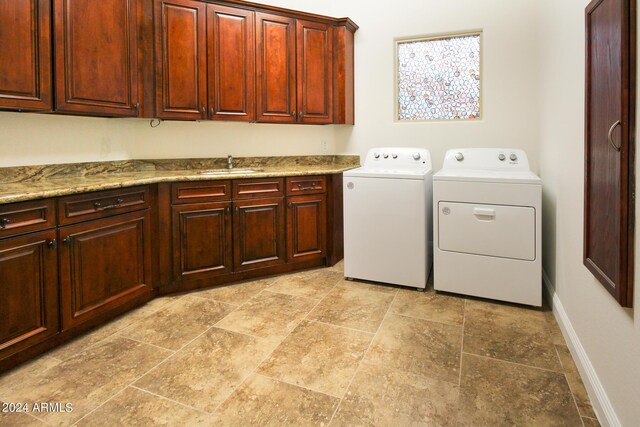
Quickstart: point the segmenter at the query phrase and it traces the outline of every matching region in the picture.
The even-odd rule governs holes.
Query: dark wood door
[[[52,109],[51,78],[51,63],[50,2],[46,0],[1,0],[0,5],[0,108],[35,110],[48,110]]]
[[[298,121],[305,123],[332,123],[333,117],[333,27],[325,24],[301,20],[297,20],[296,26],[297,30],[297,89]]]
[[[326,195],[309,195],[307,196],[301,196],[289,197],[287,204],[288,208],[287,215],[287,242],[288,262],[293,262],[305,260],[323,258],[326,254]]]
[[[231,202],[218,202],[214,203],[173,206],[173,216],[172,235],[173,239],[173,262],[174,280],[178,281],[188,279],[200,279],[231,272],[233,265],[233,248]]]
[[[218,5],[207,5],[207,12],[208,16],[207,23],[209,114],[209,118],[228,120],[253,121],[255,117],[255,60],[254,11]]]
[[[283,16],[260,13],[256,13],[257,56],[256,60],[257,72],[257,120],[263,122],[272,122],[291,123],[296,122],[297,113],[296,106],[296,77],[295,44],[296,40],[295,19]]]
[[[137,116],[139,111],[138,84],[138,35],[137,0],[54,0],[54,9],[56,92],[56,110],[63,112],[115,116]]]
[[[207,77],[206,48],[206,4],[198,1],[182,0],[155,0],[156,77],[156,116],[160,118],[189,119],[195,120],[206,118]]]
[[[106,313],[124,303],[151,291],[151,255],[149,210],[145,210],[59,228],[61,299],[63,329],[67,329],[95,317]]]
[[[8,356],[58,333],[59,329],[58,307],[57,254],[54,229],[19,237],[0,241],[0,320],[0,360]]]
[[[285,214],[283,197],[263,199],[240,201],[234,202],[234,270],[241,271],[286,263]]]
[[[622,306],[631,307],[633,298],[634,229],[634,179],[635,89],[635,1],[613,0],[595,0],[586,7],[586,96],[585,125],[585,212],[584,235],[584,264]]]

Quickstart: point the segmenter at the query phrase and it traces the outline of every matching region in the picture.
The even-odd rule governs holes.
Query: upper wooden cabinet
[[[209,102],[209,117],[213,119],[251,121],[255,120],[255,49],[254,26],[254,11],[217,5],[207,5],[207,12],[208,82]]]
[[[51,16],[50,2],[46,0],[1,0],[0,5],[0,108],[35,110],[48,110],[52,109],[50,20]]]
[[[298,121],[304,123],[320,123],[324,124],[333,122],[333,105],[332,80],[333,70],[332,66],[333,40],[333,26],[309,21],[297,20],[297,87]]]
[[[139,111],[138,84],[138,17],[137,0],[54,0],[55,66],[56,110],[63,112],[110,116],[137,116]]]
[[[160,118],[171,118],[193,120],[206,118],[207,86],[206,13],[206,4],[198,1],[182,0],[155,0],[155,13],[156,103],[156,116]]]
[[[287,17],[256,12],[257,62],[257,120],[265,122],[294,123],[297,117],[296,102],[296,40],[295,19]]]

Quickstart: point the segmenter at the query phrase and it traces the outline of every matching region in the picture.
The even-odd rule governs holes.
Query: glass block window
[[[480,115],[481,78],[480,59],[481,33],[474,33],[455,36],[444,36],[429,38],[397,41],[397,120],[404,121],[446,120],[463,119],[478,119]]]

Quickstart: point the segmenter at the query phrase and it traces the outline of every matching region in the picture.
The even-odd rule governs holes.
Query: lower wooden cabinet
[[[43,341],[59,332],[57,246],[55,229],[25,235],[0,241],[0,360],[10,355]]]
[[[326,255],[326,212],[327,208],[326,199],[326,195],[317,195],[297,196],[288,198],[287,227],[287,236],[288,262],[293,262],[314,259],[323,259]]]
[[[233,250],[231,202],[210,203],[172,206],[173,278],[176,282],[185,279],[201,279],[231,272],[233,265]]]
[[[150,215],[148,210],[145,210],[59,228],[60,274],[62,322],[63,329],[68,329],[112,310],[118,306],[152,290],[150,224]]]
[[[283,197],[250,200],[234,201],[234,271],[240,271],[283,264],[286,262],[285,215],[285,204]]]

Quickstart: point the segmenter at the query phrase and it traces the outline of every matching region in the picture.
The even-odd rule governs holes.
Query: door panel
[[[262,199],[234,202],[234,266],[236,271],[240,271],[281,264],[285,262],[286,252],[284,198],[279,198]]]
[[[584,264],[613,296],[624,306],[632,306],[633,275],[634,186],[635,78],[635,16],[630,16],[630,3],[622,0],[598,0],[591,3],[586,10],[586,98],[585,121],[585,191]]]
[[[58,309],[57,265],[57,251],[54,243],[55,229],[29,235],[0,241],[0,313],[0,359],[39,342],[59,332]]]
[[[190,119],[195,120],[205,118],[207,113],[205,109],[207,88],[206,65],[206,3],[186,0],[155,0],[156,52],[156,115],[160,118]]]
[[[333,27],[329,25],[307,21],[298,20],[296,24],[297,30],[297,70],[298,120],[304,123],[331,123],[333,119],[333,102],[332,79],[333,65],[332,61],[333,35]]]
[[[220,274],[231,272],[233,256],[232,244],[233,246],[231,208],[231,201],[221,203],[214,203],[177,206],[173,207],[173,220],[174,280],[180,280],[190,278],[204,278]]]
[[[276,15],[256,13],[256,34],[258,46],[257,59],[257,120],[264,122],[281,122],[292,123],[296,121],[296,102],[295,23],[295,19]]]
[[[303,196],[289,197],[288,202],[287,233],[288,242],[287,246],[288,250],[288,261],[292,262],[311,259],[322,258],[326,255],[326,196],[322,195],[312,195],[310,196]]]
[[[60,241],[64,242],[60,247],[60,275],[61,279],[63,328],[66,329],[104,313],[138,296],[151,291],[151,280],[149,214],[147,210],[64,227],[59,230]]]
[[[255,51],[254,28],[254,12],[245,10],[218,5],[207,5],[207,12],[208,16],[207,25],[208,38],[209,112],[210,118],[218,119],[251,121],[255,119]]]
[[[51,63],[50,2],[46,0],[1,0],[0,8],[0,108],[36,110],[51,110]]]
[[[97,2],[90,0],[55,0],[56,92],[56,107],[57,111],[119,116],[137,116],[139,111],[138,96],[138,41],[137,0],[105,0]]]

